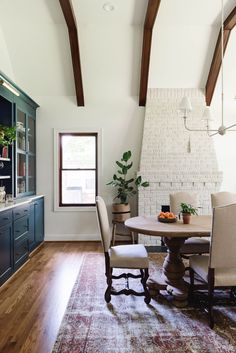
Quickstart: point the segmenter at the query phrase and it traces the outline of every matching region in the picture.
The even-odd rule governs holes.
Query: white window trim
[[[89,207],[84,206],[72,207],[59,206],[59,133],[97,133],[97,150],[98,182],[98,193],[99,195],[101,177],[102,163],[101,153],[102,149],[102,129],[98,128],[91,129],[93,128],[81,128],[59,129],[54,129],[54,212],[62,211],[65,212],[76,212],[80,211],[85,212],[96,212],[96,206],[87,206]]]

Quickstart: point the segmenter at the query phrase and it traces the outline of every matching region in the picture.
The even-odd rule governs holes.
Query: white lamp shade
[[[210,121],[214,120],[212,119],[212,115],[211,112],[210,107],[207,106],[204,110],[202,118],[202,120]]]
[[[183,97],[180,103],[179,108],[181,111],[188,112],[192,111],[192,107],[191,102],[189,98],[185,96],[186,97]]]

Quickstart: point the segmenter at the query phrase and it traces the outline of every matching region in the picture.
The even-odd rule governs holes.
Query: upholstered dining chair
[[[200,254],[209,253],[209,239],[202,237],[192,237],[188,239],[187,238],[180,250],[181,255],[186,256],[183,255],[194,254]],[[197,208],[198,204],[198,199],[197,194],[193,193],[183,192],[176,192],[178,193],[170,194],[170,211],[177,215],[180,213],[180,207],[181,203],[185,203],[190,204],[195,208]]]
[[[212,208],[213,208],[230,204],[235,203],[236,203],[236,193],[226,192],[228,191],[223,191],[217,193],[211,194],[211,202]]]
[[[110,247],[112,235],[110,229],[106,205],[102,197],[98,196],[96,198],[96,205],[98,222],[105,258],[105,273],[108,285],[104,296],[107,303],[109,303],[111,299],[111,295],[118,295],[122,294],[129,295],[145,296],[144,300],[146,304],[150,304],[151,297],[146,284],[149,274],[148,270],[149,264],[148,255],[144,245],[140,244],[119,245]],[[129,288],[129,278],[141,278],[141,283],[143,287],[143,291],[138,292]],[[112,279],[126,278],[127,287],[118,291],[115,290],[112,286]],[[141,273],[136,275],[132,273],[123,273],[117,276],[113,275],[113,269],[138,269]]]
[[[236,229],[236,203],[220,207],[213,208],[213,219],[211,240],[210,251],[210,255],[194,255],[190,256],[190,297],[193,297],[194,283],[194,275],[196,274],[201,277],[204,282],[208,284],[208,298],[209,302],[208,304],[209,324],[212,329],[214,325],[213,307],[214,288],[231,287],[236,286],[236,243],[235,239]]]

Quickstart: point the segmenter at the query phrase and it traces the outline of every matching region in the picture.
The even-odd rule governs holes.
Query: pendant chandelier
[[[223,50],[224,44],[224,4],[223,0],[221,0],[221,126],[217,129],[210,129],[210,123],[213,119],[211,117],[210,107],[207,106],[204,111],[202,120],[206,120],[206,129],[193,129],[187,126],[187,122],[188,114],[192,111],[192,107],[190,99],[186,96],[182,98],[179,109],[183,114],[184,124],[185,129],[189,131],[200,132],[206,132],[210,137],[218,134],[222,136],[225,135],[226,131],[236,131],[236,129],[232,128],[236,126],[236,123],[226,127],[224,123],[224,71],[223,62],[224,54]]]

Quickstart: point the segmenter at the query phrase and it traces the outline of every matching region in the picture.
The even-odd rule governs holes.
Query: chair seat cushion
[[[121,245],[112,247],[109,249],[110,263],[110,267],[115,268],[124,268],[137,269],[148,268],[149,264],[148,259],[148,255],[144,245],[140,244],[135,244],[133,245]]]
[[[236,268],[216,268],[215,271],[215,286],[236,286]],[[208,280],[208,270],[209,256],[207,255],[194,255],[190,257],[190,266],[206,283]]]
[[[209,239],[211,238],[203,237],[191,237],[187,239],[179,251],[183,254],[196,254],[209,253],[210,242]]]

